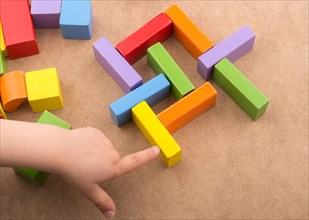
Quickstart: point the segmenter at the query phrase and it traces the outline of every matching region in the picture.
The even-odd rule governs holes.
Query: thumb
[[[90,201],[94,203],[94,204],[103,214],[106,218],[110,218],[114,216],[115,214],[116,208],[114,203],[110,196],[98,185],[96,184],[91,188],[90,192],[86,194],[86,196]]]

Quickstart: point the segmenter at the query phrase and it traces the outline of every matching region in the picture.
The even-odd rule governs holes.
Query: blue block
[[[60,19],[60,28],[64,39],[71,39],[90,40],[92,36],[93,16],[92,5],[91,0],[62,0],[62,3]]]
[[[120,126],[131,120],[132,116],[131,109],[138,104],[143,101],[145,101],[151,106],[157,103],[167,97],[170,93],[170,83],[163,74],[160,74],[150,80],[129,93],[112,103],[111,103],[109,107],[112,118],[117,125]]]

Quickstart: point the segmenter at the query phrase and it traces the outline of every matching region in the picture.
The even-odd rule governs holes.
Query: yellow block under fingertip
[[[181,160],[181,149],[174,139],[163,125],[159,120],[156,115],[145,101],[144,101],[132,108],[132,118],[136,125],[151,145],[155,145],[159,147],[161,151],[160,156],[164,163],[169,168],[173,166]]]
[[[2,109],[2,105],[0,101],[0,120],[2,118],[7,119],[6,113],[5,112],[3,108]]]

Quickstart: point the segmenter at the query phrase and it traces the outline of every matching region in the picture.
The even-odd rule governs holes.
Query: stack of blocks
[[[250,51],[253,47],[255,36],[251,29],[245,26],[218,44],[214,45],[177,5],[173,5],[164,12],[160,14],[114,47],[107,39],[103,37],[93,44],[94,55],[96,59],[118,84],[126,94],[122,97],[109,105],[111,116],[117,126],[121,126],[132,119],[151,145],[157,145],[161,151],[160,156],[167,167],[171,167],[181,160],[181,149],[171,135],[176,131],[215,105],[217,98],[217,93],[213,86],[208,82],[196,89],[161,43],[173,35],[197,61],[198,65],[197,71],[206,80],[212,79],[255,121],[267,110],[268,100],[232,63]],[[147,54],[147,62],[157,75],[157,76],[143,84],[142,77],[130,66]],[[170,95],[176,100],[174,104],[157,115],[149,108]]]

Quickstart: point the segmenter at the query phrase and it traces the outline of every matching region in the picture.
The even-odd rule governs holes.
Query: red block
[[[0,16],[2,24],[6,47],[10,58],[13,59],[19,58],[32,55],[39,53],[32,22],[28,0],[0,0]]]
[[[168,17],[168,16],[163,13],[161,13],[135,32],[118,44],[117,43],[116,48],[131,65],[146,55],[148,48],[158,42],[162,42],[168,38],[172,35],[172,30],[173,26],[172,21]]]

